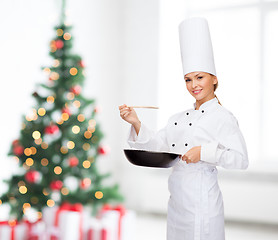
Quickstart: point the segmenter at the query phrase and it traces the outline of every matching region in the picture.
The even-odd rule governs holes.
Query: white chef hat
[[[179,25],[179,34],[181,54],[183,69],[183,74],[185,75],[188,73],[198,71],[210,73],[216,76],[212,44],[210,36],[209,28],[207,20],[205,18],[197,17],[193,17],[183,20]]]

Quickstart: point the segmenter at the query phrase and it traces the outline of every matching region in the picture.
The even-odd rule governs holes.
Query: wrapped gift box
[[[6,221],[2,221],[4,222],[0,222],[0,239],[3,240],[27,240],[28,231],[28,227],[27,224],[23,223],[19,223],[13,222],[13,223]]]
[[[107,225],[108,224],[104,222],[99,219],[93,218],[91,218],[90,222],[90,226],[87,232],[86,238],[84,239],[89,240],[106,240],[111,239],[111,226]]]
[[[19,223],[17,222],[13,222],[3,221],[5,222],[0,222],[0,240],[45,240],[45,226],[44,222],[40,221],[39,221],[32,223],[27,221],[23,221]]]
[[[87,240],[131,240],[134,238],[135,228],[136,215],[134,211],[127,210],[122,206],[117,206],[113,208],[106,204],[101,211],[97,218],[91,220],[91,224],[88,230],[87,235]]]
[[[42,221],[38,221],[34,223],[27,222],[28,228],[27,240],[47,240],[46,226],[44,222]]]
[[[44,208],[43,211],[43,221],[45,222],[48,235],[49,235],[48,239],[55,240],[82,240],[83,236],[83,208],[81,204],[75,204],[64,203],[60,207]]]

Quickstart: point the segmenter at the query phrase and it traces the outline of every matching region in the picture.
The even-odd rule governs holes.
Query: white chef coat
[[[217,97],[204,102],[196,111],[196,103],[193,104],[194,108],[178,113],[169,118],[167,125],[159,131],[155,132],[151,131],[142,122],[138,137],[132,125],[129,133],[128,142],[131,147],[143,150],[172,152],[184,155],[189,150],[195,146],[201,146],[200,161],[196,163],[187,163],[181,160],[172,168],[172,172],[168,180],[168,188],[170,193],[170,197],[168,203],[167,226],[167,240],[225,240],[224,225],[224,213],[222,195],[218,185],[216,165],[229,169],[246,169],[248,166],[248,158],[245,140],[239,128],[238,121],[230,111],[218,103]]]

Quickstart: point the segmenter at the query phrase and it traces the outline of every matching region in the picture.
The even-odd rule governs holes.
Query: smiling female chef
[[[139,120],[135,111],[124,104],[119,107],[121,117],[126,121],[132,124],[128,142],[131,147],[148,150],[174,152],[182,155],[182,159],[174,167],[168,181],[170,196],[168,203],[167,226],[167,240],[225,240],[224,221],[224,215],[222,195],[218,185],[216,165],[229,169],[246,169],[248,165],[248,158],[245,140],[239,128],[238,122],[234,115],[220,104],[214,92],[218,85],[214,63],[213,51],[207,19],[196,17],[184,20],[179,26],[180,42],[184,77],[188,91],[196,100],[194,107],[170,117],[166,127],[155,133],[150,130]]]

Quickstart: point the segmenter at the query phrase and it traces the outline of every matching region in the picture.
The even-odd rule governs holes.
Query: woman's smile
[[[193,93],[197,95],[198,94],[203,90],[201,89],[197,89],[199,90],[194,90]]]

